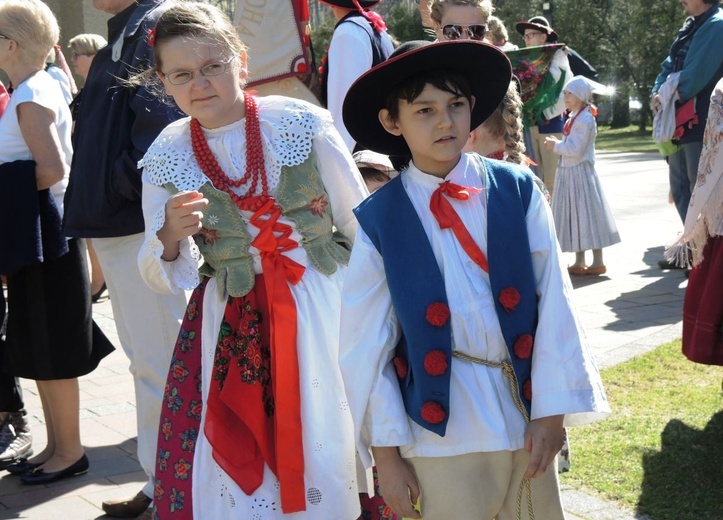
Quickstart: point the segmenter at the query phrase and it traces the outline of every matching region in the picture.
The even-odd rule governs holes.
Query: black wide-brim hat
[[[322,2],[334,6],[351,9],[358,9],[357,5],[351,0],[319,0]],[[373,7],[382,0],[358,0],[359,5],[364,9]]]
[[[524,35],[526,29],[533,29],[548,35],[547,42],[552,43],[557,42],[559,38],[558,34],[552,29],[547,19],[542,16],[537,16],[530,19],[526,22],[522,21],[516,23],[515,27],[518,33]]]
[[[448,69],[464,75],[468,79],[475,101],[471,114],[471,129],[476,128],[489,117],[501,102],[509,87],[512,75],[510,62],[506,55],[493,45],[471,40],[457,40],[434,43],[423,41],[410,41],[399,46],[388,59],[360,76],[351,86],[344,100],[342,112],[345,127],[357,143],[371,150],[388,155],[408,156],[410,151],[403,137],[390,134],[384,128],[379,120],[379,111],[386,107],[386,97],[398,84],[413,76],[435,69]]]

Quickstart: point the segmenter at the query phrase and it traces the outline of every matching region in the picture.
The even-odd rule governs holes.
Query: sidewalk
[[[660,271],[655,263],[662,257],[663,245],[670,243],[682,226],[674,208],[667,203],[668,184],[667,167],[657,154],[625,154],[605,153],[598,155],[598,168],[606,195],[616,219],[623,242],[604,250],[608,273],[599,277],[577,277],[573,279],[575,300],[598,364],[603,368],[622,362],[681,336],[682,304],[686,283],[682,270]],[[135,401],[132,380],[128,370],[128,361],[120,348],[108,299],[94,306],[94,318],[117,347],[116,352],[104,359],[99,368],[80,380],[82,440],[91,463],[90,471],[85,475],[46,486],[26,487],[5,472],[0,472],[0,519],[20,519],[45,520],[55,518],[74,520],[105,519],[99,504],[105,499],[134,495],[146,481],[135,457],[136,443]],[[563,498],[569,520],[634,520],[635,516],[589,495],[563,486]],[[43,449],[46,439],[41,407],[34,382],[23,380],[23,387],[36,449]],[[574,430],[572,434],[573,466],[574,471]],[[574,255],[569,253],[572,264]]]

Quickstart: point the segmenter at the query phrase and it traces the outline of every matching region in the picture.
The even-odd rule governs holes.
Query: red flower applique
[[[446,304],[439,302],[428,305],[426,313],[426,321],[432,325],[437,327],[441,327],[445,325],[449,319],[450,313],[448,306]]]
[[[508,312],[513,311],[520,301],[521,298],[519,292],[513,287],[508,287],[501,290],[499,297],[499,301],[503,308]]]
[[[533,341],[533,336],[529,334],[523,334],[516,340],[513,347],[515,355],[521,359],[528,359],[532,353]]]
[[[147,42],[150,48],[155,46],[156,34],[156,30],[154,27],[153,29],[149,29],[147,32]]]
[[[432,401],[428,401],[422,406],[421,413],[421,417],[427,422],[431,424],[438,424],[442,422],[446,417],[446,413],[442,407],[438,402]]]
[[[328,203],[326,200],[326,194],[312,200],[307,206],[311,213],[318,217],[323,217]]]
[[[432,350],[425,355],[424,362],[424,366],[427,373],[433,376],[438,376],[442,375],[446,372],[448,364],[447,361],[447,355],[440,350]]]
[[[532,399],[532,385],[531,380],[528,379],[523,385],[523,396],[529,401],[533,400]]]
[[[217,241],[219,237],[217,231],[212,229],[208,229],[202,226],[198,233],[202,238],[205,244],[212,245]]]
[[[393,363],[395,367],[397,375],[400,379],[405,379],[408,373],[408,365],[407,361],[398,356],[393,359]]]

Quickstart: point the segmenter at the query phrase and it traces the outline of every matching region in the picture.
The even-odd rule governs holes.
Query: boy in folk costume
[[[488,117],[500,103],[511,81],[511,68],[504,54],[489,44],[465,41],[436,43],[409,42],[399,47],[387,61],[365,74],[351,87],[344,104],[344,121],[352,136],[369,149],[385,154],[412,156],[407,169],[355,208],[359,227],[342,294],[340,361],[354,421],[358,452],[366,467],[376,462],[384,501],[401,517],[422,518],[411,506],[420,498],[423,519],[472,518],[490,520],[563,518],[554,459],[561,446],[563,425],[582,424],[602,417],[611,412],[598,374],[570,300],[571,288],[557,243],[549,207],[527,171],[515,165],[461,153],[470,131]]]
[[[366,71],[387,59],[393,50],[392,41],[386,30],[386,26],[380,14],[369,9],[380,3],[381,0],[319,0],[331,7],[336,23],[329,46],[328,54],[321,68],[321,104],[331,112],[335,125],[350,152],[358,150],[355,141],[349,134],[342,121],[342,106],[346,93],[353,82]]]

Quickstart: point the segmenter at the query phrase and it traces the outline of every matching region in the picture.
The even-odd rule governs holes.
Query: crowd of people
[[[321,71],[321,105],[278,95],[257,96],[247,89],[247,48],[225,13],[206,2],[167,0],[94,0],[95,7],[110,15],[107,38],[85,33],[70,39],[71,62],[84,87],[77,92],[65,61],[46,72],[46,57],[58,54],[59,26],[52,12],[41,0],[0,1],[0,65],[10,82],[0,90],[0,212],[22,230],[0,238],[0,271],[7,285],[0,297],[0,417],[0,466],[29,485],[54,483],[89,471],[80,436],[78,377],[91,372],[114,348],[92,319],[91,306],[107,291],[135,387],[139,462],[148,480],[136,495],[102,502],[111,517],[391,520],[405,518],[563,519],[557,471],[569,469],[566,427],[600,420],[611,410],[572,301],[570,275],[604,275],[603,249],[621,240],[595,169],[595,69],[583,68],[542,15],[514,25],[527,47],[547,57],[539,82],[515,75],[509,57],[517,51],[490,0],[423,0],[419,6],[437,41],[396,42],[374,7],[380,0],[325,0],[337,21]],[[716,0],[686,0],[686,13],[692,16],[671,49],[653,93],[674,74],[683,102],[695,97],[698,120],[670,158],[671,188],[687,230],[670,255],[692,260],[696,302],[686,302],[688,351],[695,361],[723,364],[720,338],[700,331],[719,322],[723,311],[706,282],[721,279],[720,87],[714,92],[707,133],[703,136],[710,96],[723,71],[704,70],[699,60],[720,61],[723,16]],[[18,377],[36,380],[49,442],[34,454]],[[542,85],[534,112],[524,111],[532,83]],[[705,150],[699,177],[696,155]],[[562,253],[576,253],[570,266]]]

